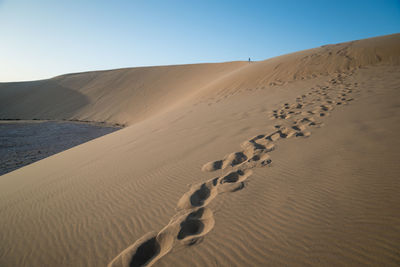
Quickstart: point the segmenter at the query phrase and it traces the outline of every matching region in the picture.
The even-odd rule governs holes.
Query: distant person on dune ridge
[[[251,61],[250,56],[248,59],[249,64]]]

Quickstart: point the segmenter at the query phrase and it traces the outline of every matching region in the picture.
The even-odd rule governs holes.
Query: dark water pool
[[[122,128],[87,123],[65,122],[57,122],[53,121],[37,122],[17,121],[15,122],[0,122],[0,175],[4,174],[47,157],[88,141],[115,131]]]

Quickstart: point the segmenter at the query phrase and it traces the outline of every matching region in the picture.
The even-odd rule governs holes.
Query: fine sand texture
[[[314,266],[398,266],[400,262],[400,34],[396,34],[312,49],[253,63],[243,62],[138,68],[65,75],[42,81],[6,84],[0,84],[0,117],[4,119],[73,119],[125,124],[125,128],[29,165],[0,177],[0,266]]]

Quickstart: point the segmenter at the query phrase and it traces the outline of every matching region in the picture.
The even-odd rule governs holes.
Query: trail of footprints
[[[329,81],[329,85],[313,88],[306,94],[297,97],[294,103],[285,103],[278,109],[271,111],[271,119],[276,120],[275,131],[258,135],[242,143],[241,150],[227,155],[222,159],[207,163],[202,167],[202,171],[209,172],[227,169],[227,172],[223,175],[192,186],[179,200],[177,206],[177,212],[170,221],[161,231],[148,233],[118,255],[114,260],[109,263],[108,267],[123,266],[151,266],[174,247],[178,245],[190,246],[199,242],[213,227],[215,223],[212,210],[207,207],[221,192],[234,192],[244,188],[246,179],[253,173],[251,169],[270,165],[272,161],[268,153],[276,148],[277,140],[289,138],[306,138],[311,135],[310,128],[323,126],[320,119],[328,115],[337,106],[346,105],[353,100],[352,94],[357,91],[358,83],[346,83],[346,75],[340,74],[335,78]]]

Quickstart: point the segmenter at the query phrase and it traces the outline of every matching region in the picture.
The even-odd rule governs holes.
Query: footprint
[[[231,153],[224,157],[224,159],[215,161],[209,162],[203,165],[202,171],[209,172],[227,168],[228,167],[233,167],[238,166],[244,163],[250,159],[255,155],[261,152],[271,152],[274,148],[274,144],[272,144],[267,140],[263,139],[266,135],[258,135],[242,143],[241,146],[244,151],[236,152]]]
[[[213,162],[209,162],[204,165],[203,164],[202,171],[208,172],[215,171],[220,169],[224,169],[230,166],[234,167],[235,166],[240,164],[244,162],[248,159],[248,156],[243,152],[236,152],[226,155],[223,160],[218,160]]]
[[[328,105],[320,105],[321,110],[325,112],[332,110],[332,107]]]
[[[122,252],[108,264],[108,267],[117,267],[150,266],[171,250],[175,241],[181,242],[185,245],[192,245],[198,241],[204,235],[211,231],[215,223],[212,211],[210,209],[202,207],[185,214],[177,216],[170,221],[168,225],[161,230],[158,234],[153,232],[147,234],[138,240],[131,246],[126,249]]]
[[[209,162],[204,165],[203,164],[202,171],[209,172],[218,170],[222,168],[223,164],[223,160],[216,160],[218,161]]]
[[[267,154],[256,154],[258,155],[254,155],[248,162],[249,168],[260,167],[264,167],[272,163],[272,161],[269,155]]]
[[[205,200],[210,196],[210,189],[205,185],[207,184],[202,184],[200,188],[193,193],[190,198],[190,201],[193,206],[201,206],[203,205]]]
[[[230,192],[236,192],[241,190],[245,188],[245,182],[240,182],[239,184],[230,190]]]
[[[161,231],[159,234],[152,232],[147,234],[138,240],[132,245],[123,251],[115,258],[108,264],[108,267],[129,267],[146,266],[150,266],[156,262],[160,258],[166,254],[170,251],[172,247],[174,242],[174,238],[169,234]]]
[[[281,127],[278,131],[276,131],[273,133],[269,135],[264,139],[266,139],[270,141],[274,142],[281,138],[289,138],[295,135],[295,131],[291,130],[290,129],[285,127]]]
[[[293,129],[297,132],[301,132],[305,130],[306,128],[306,126],[304,125],[296,125],[292,126],[292,128]]]
[[[202,207],[188,214],[181,217],[182,219],[179,225],[179,231],[177,234],[177,239],[189,245],[193,245],[199,238],[205,235],[210,232],[213,227],[215,223],[212,211],[208,208]]]
[[[220,179],[220,184],[231,183],[235,183],[242,182],[248,178],[252,173],[252,171],[250,170],[244,170],[246,171],[240,170],[236,170],[238,171],[233,171],[229,173]]]
[[[251,139],[246,141],[241,144],[241,147],[247,151],[247,155],[248,153],[250,158],[252,155],[249,154],[253,154],[258,150],[263,150],[272,151],[273,147],[272,146],[268,146],[268,142],[266,142],[263,140],[262,139],[257,141],[257,142],[255,140],[251,140]]]
[[[248,157],[242,152],[236,152],[229,154],[225,161],[226,163],[226,165],[235,166],[242,163],[248,159]]]
[[[156,239],[156,237],[152,237],[152,238],[146,241],[138,247],[136,252],[133,256],[130,263],[130,266],[142,266],[148,262],[157,255],[159,254],[160,250],[160,246]]]
[[[295,107],[296,109],[300,109],[304,106],[303,105],[299,103],[299,105],[298,103]]]
[[[290,114],[286,113],[287,109],[289,109],[289,106],[285,106],[284,109],[280,110],[275,110],[273,111],[271,117],[269,118],[274,119],[287,119],[291,117]]]
[[[189,191],[184,194],[178,202],[177,206],[179,210],[190,209],[197,207],[202,207],[207,205],[217,194],[217,190],[216,186],[218,179],[216,178],[207,181],[204,183],[192,186]]]
[[[307,137],[311,136],[311,132],[298,132],[294,135],[297,137]]]
[[[306,117],[302,118],[294,122],[294,124],[299,125],[303,124],[310,125],[313,123],[314,124],[316,123],[315,119],[312,117]]]

